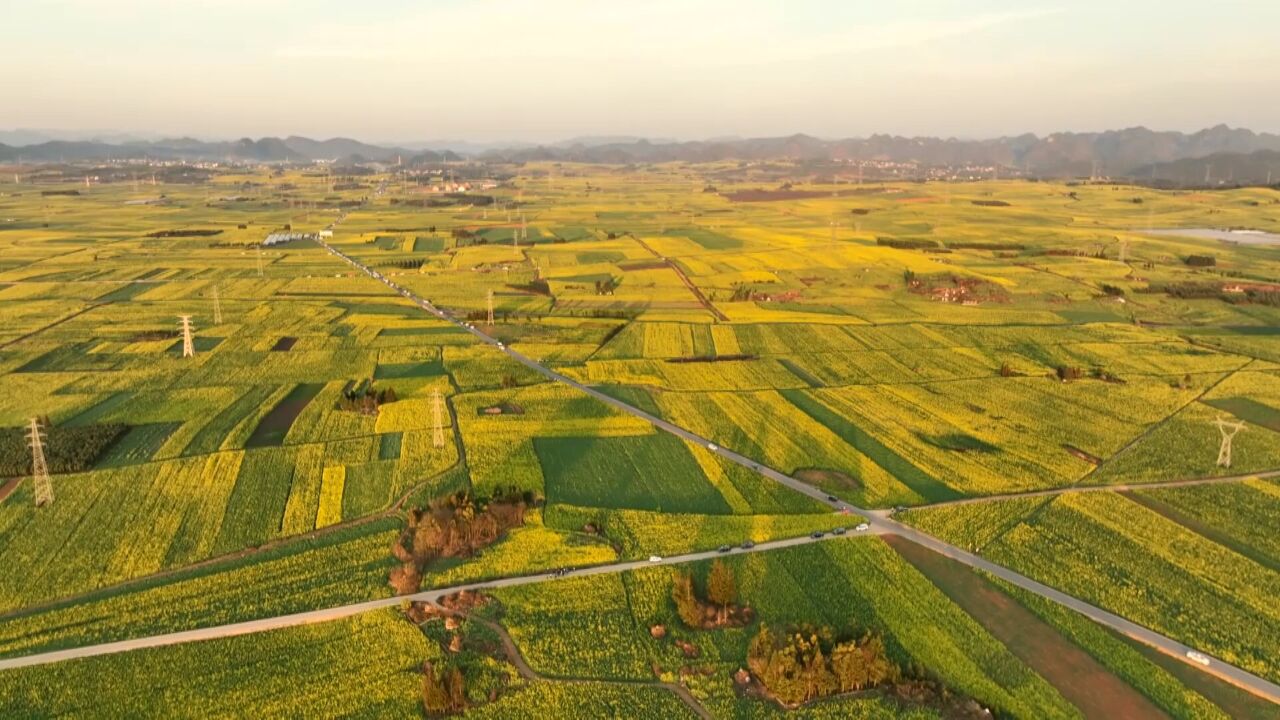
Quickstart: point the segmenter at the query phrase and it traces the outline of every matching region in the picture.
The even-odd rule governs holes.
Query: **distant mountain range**
[[[1222,169],[1211,173],[1211,180],[1263,181],[1268,159],[1247,159],[1259,151],[1280,152],[1280,136],[1220,125],[1193,133],[1153,131],[1142,127],[1094,133],[1057,133],[1042,137],[1030,134],[985,140],[968,140],[880,135],[862,138],[828,140],[800,134],[786,137],[711,140],[684,142],[616,137],[580,138],[556,144],[482,149],[478,144],[467,157],[499,161],[565,161],[595,163],[646,163],[676,161],[694,162],[732,160],[879,161],[933,167],[1001,167],[1045,177],[1101,175],[1115,177],[1161,177],[1203,180],[1203,161],[1198,176],[1179,163],[1221,154]],[[270,162],[334,161],[341,163],[378,162],[416,164],[464,158],[454,151],[376,145],[345,138],[318,140],[293,136],[211,142],[187,138],[111,143],[88,140],[54,140],[19,146],[0,144],[0,161],[58,162],[63,161],[99,161],[108,159],[219,160]]]

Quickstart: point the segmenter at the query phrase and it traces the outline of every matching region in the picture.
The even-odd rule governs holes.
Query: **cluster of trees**
[[[596,295],[613,295],[618,284],[616,280],[612,278],[606,280],[595,280],[595,291]]]
[[[390,266],[405,269],[419,269],[427,261],[424,259],[402,259],[404,260],[387,261],[379,264],[383,266]]]
[[[369,379],[343,391],[336,406],[341,410],[370,415],[376,415],[380,406],[397,401],[396,392],[392,388],[375,389],[373,381]]]
[[[936,241],[925,239],[907,239],[888,237],[877,237],[877,245],[890,247],[898,249],[935,249],[940,246]]]
[[[1209,267],[1216,266],[1216,258],[1211,255],[1190,255],[1185,258],[1185,264],[1192,267]]]
[[[752,299],[755,293],[753,286],[743,283],[735,283],[733,292],[730,298],[730,302],[748,301]]]
[[[800,630],[789,633],[777,633],[763,623],[758,633],[749,645],[747,661],[748,668],[769,694],[784,705],[795,706],[820,698],[900,682],[903,672],[886,654],[882,637],[869,631],[860,638],[836,642],[830,628]]]
[[[699,598],[691,574],[677,572],[673,578],[672,595],[678,615],[684,624],[692,628],[705,629],[715,627],[734,626],[744,624],[750,620],[750,612],[737,606],[738,595],[736,580],[732,569],[722,561],[716,560],[712,565],[706,581],[706,601]]]
[[[1217,299],[1234,304],[1256,304],[1280,308],[1280,292],[1268,286],[1243,286],[1236,292],[1225,292],[1221,284],[1216,282],[1182,282],[1165,285],[1162,290],[1169,296],[1184,299]]]
[[[392,552],[402,565],[392,570],[389,583],[400,595],[419,591],[423,569],[438,558],[467,557],[496,541],[506,530],[523,525],[526,508],[533,502],[532,494],[511,489],[504,495],[488,500],[476,500],[464,491],[431,501],[427,509],[415,508],[409,511],[406,527],[393,545]]]
[[[972,241],[947,242],[947,247],[953,249],[967,249],[997,251],[1018,251],[1025,250],[1025,244]]]
[[[79,427],[53,427],[48,417],[41,418],[41,427],[45,429],[45,456],[51,473],[81,472],[90,469],[102,454],[129,430],[129,426],[119,423],[98,424]],[[0,477],[11,477],[29,475],[32,470],[32,459],[27,440],[29,429],[25,427],[0,429]]]
[[[1104,283],[1101,286],[1102,291],[1108,296],[1119,297],[1125,296],[1125,290],[1121,287]]]
[[[457,667],[437,669],[431,662],[424,662],[423,669],[422,699],[424,708],[428,716],[438,716],[461,712],[469,707],[465,690],[465,681],[461,670]]]

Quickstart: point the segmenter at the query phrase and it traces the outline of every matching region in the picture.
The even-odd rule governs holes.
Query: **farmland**
[[[1280,471],[1280,308],[1227,293],[1186,294],[1186,283],[1280,282],[1274,248],[1134,230],[1228,224],[1280,230],[1276,192],[1257,188],[1193,194],[1110,185],[1038,182],[878,183],[857,190],[809,179],[800,195],[769,199],[767,170],[733,165],[584,166],[534,164],[468,168],[493,175],[492,203],[428,203],[430,182],[374,173],[342,182],[305,168],[223,168],[199,182],[144,186],[103,182],[78,195],[46,194],[0,182],[0,354],[0,657],[243,621],[392,596],[393,541],[420,507],[457,492],[478,502],[520,496],[529,510],[485,545],[423,566],[422,589],[806,536],[860,523],[820,500],[828,495],[893,517],[1271,680],[1278,680],[1277,481],[1248,478],[1199,487],[1141,487],[1146,483]],[[468,711],[478,717],[521,717],[563,708],[614,708],[618,714],[684,716],[691,708],[653,681],[683,684],[714,717],[784,715],[777,706],[736,692],[733,677],[759,627],[825,627],[841,639],[873,630],[905,673],[1011,717],[1078,717],[1081,707],[884,541],[862,538],[730,557],[741,598],[757,615],[747,626],[698,631],[679,625],[665,566],[501,589],[495,615],[543,681],[520,683]],[[178,701],[233,715],[236,702],[286,716],[298,709],[274,693],[296,676],[298,692],[346,677],[316,697],[316,714],[334,713],[362,683],[373,689],[353,712],[399,716],[419,712],[422,661],[435,657],[391,611],[306,629],[77,662],[72,675],[112,691],[98,712],[148,714]],[[1175,718],[1213,714],[1222,709],[1084,619],[997,586],[1078,651]],[[332,232],[330,246],[528,358],[707,439],[692,443],[543,375],[459,325],[436,317],[309,239],[263,247],[264,235],[285,228]],[[84,696],[50,690],[54,667],[0,673],[7,715],[31,713],[38,692],[51,714],[84,712]],[[807,704],[796,716],[935,717],[942,705],[900,703],[886,690]],[[172,689],[158,695],[117,687],[131,673],[184,673],[199,665],[228,704]],[[24,432],[33,417],[44,427],[55,501],[38,508]],[[255,684],[220,660],[241,652],[264,668],[309,647]],[[1218,417],[1242,421],[1230,468],[1218,465]],[[757,473],[756,462],[817,487],[812,498]],[[357,669],[352,647],[369,640],[382,666]],[[178,317],[192,316],[194,357],[184,357]],[[48,175],[39,190],[84,189],[77,178]],[[709,566],[691,565],[701,590]],[[1211,269],[1184,259],[1213,254]],[[698,646],[691,658],[672,639]]]

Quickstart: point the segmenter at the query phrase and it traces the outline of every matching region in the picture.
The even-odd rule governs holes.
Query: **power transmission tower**
[[[263,277],[262,250],[259,244],[257,251],[257,255],[256,259],[257,263],[257,272],[259,277]]]
[[[491,328],[494,324],[494,294],[492,289],[487,290],[487,325]]]
[[[1219,416],[1214,422],[1220,431],[1221,435],[1221,441],[1220,450],[1216,466],[1229,468],[1231,466],[1232,446],[1232,441],[1235,435],[1246,426],[1244,422],[1231,422]]]
[[[214,318],[214,323],[219,326],[223,322],[222,317],[218,287],[216,284],[213,288]]]
[[[445,444],[443,425],[443,404],[441,394],[438,388],[432,391],[433,442],[434,448],[443,448]]]
[[[192,333],[191,316],[187,315],[179,316],[180,322],[180,326],[183,336],[183,351],[182,358],[194,357],[195,352]]]
[[[1119,248],[1119,261],[1122,263],[1126,263],[1128,258],[1128,238],[1121,238]]]
[[[38,418],[32,417],[30,421],[28,441],[32,452],[32,478],[35,495],[35,506],[40,507],[52,504],[54,497],[50,476],[44,452],[44,433]]]

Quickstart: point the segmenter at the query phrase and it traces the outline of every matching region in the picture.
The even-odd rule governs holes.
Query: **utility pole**
[[[487,290],[487,325],[492,328],[494,324],[494,294],[492,289]]]
[[[195,352],[192,333],[191,316],[188,315],[179,316],[180,326],[183,336],[183,358],[194,357]]]
[[[1128,238],[1121,238],[1119,249],[1119,261],[1122,263],[1126,263],[1128,258]]]
[[[36,508],[52,504],[54,497],[49,471],[44,452],[44,433],[38,418],[34,417],[30,419],[28,440],[32,454],[32,479],[34,488]]]
[[[263,277],[262,250],[260,244],[257,249],[257,254],[256,258],[257,264],[257,272],[259,277]]]
[[[219,326],[223,321],[222,318],[218,286],[215,284],[213,288],[214,318],[214,323]]]
[[[1246,426],[1244,422],[1231,422],[1220,416],[1214,422],[1220,431],[1221,437],[1221,442],[1219,454],[1217,461],[1217,466],[1227,468],[1231,467],[1232,447],[1232,441],[1235,435]]]
[[[432,391],[433,442],[434,448],[443,448],[445,444],[443,425],[443,404],[441,394],[438,388]]]

